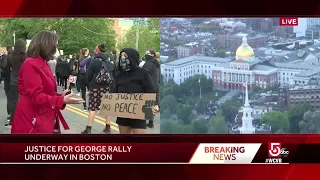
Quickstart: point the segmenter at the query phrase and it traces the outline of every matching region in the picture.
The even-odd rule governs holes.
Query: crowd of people
[[[205,114],[206,118],[205,119],[207,120],[211,118],[212,116],[216,115],[216,113],[218,106],[215,102],[209,101],[211,102],[208,102],[205,106]]]
[[[20,134],[49,133],[61,133],[60,128],[60,123],[65,129],[69,129],[68,125],[60,111],[64,109],[67,104],[83,104],[84,111],[88,111],[88,124],[82,132],[82,134],[91,134],[91,130],[96,114],[100,109],[101,99],[104,93],[156,93],[156,104],[151,108],[154,115],[159,112],[160,60],[160,54],[152,50],[148,50],[142,59],[136,50],[132,48],[126,48],[121,50],[119,54],[114,50],[109,51],[106,44],[100,44],[95,47],[92,56],[89,48],[81,48],[78,53],[71,56],[58,55],[58,37],[54,32],[46,31],[41,31],[35,35],[27,48],[25,41],[20,39],[16,41],[13,48],[9,46],[7,48],[7,54],[2,55],[0,59],[1,79],[4,79],[4,86],[7,98],[7,110],[8,116],[6,126],[12,126],[11,133]],[[141,120],[117,117],[116,124],[117,122],[121,134],[146,134],[148,127],[153,129],[153,118]],[[111,133],[111,117],[106,116],[106,125],[103,131],[105,133]],[[60,95],[58,92],[58,87],[62,87],[63,91]],[[81,94],[81,98],[73,95],[76,93]]]

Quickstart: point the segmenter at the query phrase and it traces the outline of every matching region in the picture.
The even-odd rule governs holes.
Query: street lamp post
[[[14,42],[14,46],[15,44],[15,32],[14,30],[13,36]]]
[[[139,29],[137,29],[136,34],[136,49],[138,52],[139,40]]]
[[[201,89],[201,85],[200,81],[201,83],[200,79],[200,77],[198,82],[199,82],[200,95],[200,100],[202,97]]]

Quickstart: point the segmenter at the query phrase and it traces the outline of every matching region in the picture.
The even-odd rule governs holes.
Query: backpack
[[[102,61],[102,59],[97,59],[101,61],[102,65],[99,72],[96,77],[95,80],[96,83],[100,85],[109,85],[109,87],[113,87],[112,86],[114,82],[114,70],[115,70],[112,63],[109,61]]]
[[[7,63],[7,56],[9,56],[5,54],[3,55],[2,56],[0,60],[0,67],[1,71],[4,71],[5,67],[6,69]]]

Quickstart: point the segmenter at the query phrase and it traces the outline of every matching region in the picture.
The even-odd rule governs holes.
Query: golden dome
[[[247,44],[247,38],[244,36],[242,40],[242,45],[237,49],[236,53],[236,57],[239,58],[250,58],[254,56],[254,52],[252,48]]]

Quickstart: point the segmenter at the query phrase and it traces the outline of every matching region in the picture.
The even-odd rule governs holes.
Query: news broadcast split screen
[[[106,45],[104,54],[111,56],[115,54],[119,58],[121,49],[126,48],[137,49],[140,56],[139,61],[139,66],[144,66],[148,54],[155,52],[153,56],[160,68],[159,109],[159,113],[155,113],[151,124],[146,120],[146,133],[153,134],[274,134],[301,133],[317,133],[318,129],[313,128],[319,115],[318,111],[319,107],[319,54],[320,49],[319,40],[319,18],[289,18],[285,17],[269,18],[224,18],[146,18],[84,19],[78,18],[59,21],[57,27],[48,28],[59,36],[59,44],[56,56],[65,64],[73,60],[77,62],[80,49],[88,48],[88,55],[94,57],[102,42]],[[155,101],[151,100],[123,97],[117,95],[101,97],[101,112],[97,113],[89,130],[88,116],[90,111],[90,89],[83,83],[78,84],[81,77],[72,73],[76,66],[71,68],[69,77],[63,79],[57,78],[58,92],[62,93],[63,89],[69,89],[71,82],[77,82],[71,89],[76,98],[82,98],[85,90],[86,107],[82,104],[68,104],[61,113],[71,129],[65,130],[61,127],[61,133],[78,134],[89,131],[93,134],[106,133],[106,124],[110,124],[110,133],[116,134],[120,132],[116,117],[123,116],[110,111],[110,106],[115,107],[118,99],[129,102],[117,106],[118,111],[132,112],[139,107],[138,117],[146,115],[142,110],[144,106],[152,107]],[[7,20],[2,19],[3,28],[9,29],[0,33],[3,54],[7,54],[6,46],[14,44],[20,39],[25,39],[27,49],[35,33],[46,29],[48,24],[52,24],[60,19],[12,19],[28,29],[22,33]],[[5,94],[6,79],[4,74],[0,85],[4,88],[2,95],[3,105],[1,133],[10,134],[11,127],[8,118],[13,105],[6,100],[14,95]],[[79,32],[67,31],[59,32],[59,26],[64,27],[70,26],[79,27]],[[148,108],[148,114],[152,117],[152,108]],[[106,123],[105,115],[111,119],[110,123]],[[88,28],[101,26],[108,28]],[[33,23],[42,24],[30,27]]]
[[[0,65],[1,69],[0,98],[0,134],[50,134],[54,133],[71,134],[160,134],[159,96],[160,62],[160,18],[14,18],[12,19],[0,19],[1,28],[0,35]],[[50,45],[46,45],[46,41],[50,41]],[[57,84],[57,90],[53,87]],[[64,110],[62,104],[66,104]],[[47,98],[49,102],[43,100]]]

